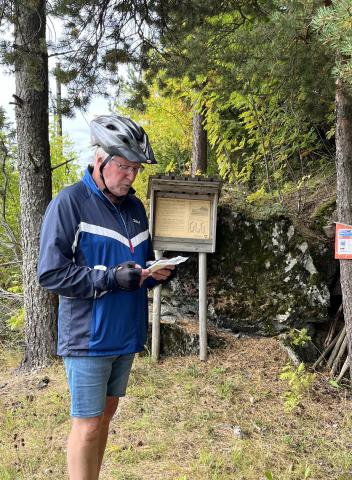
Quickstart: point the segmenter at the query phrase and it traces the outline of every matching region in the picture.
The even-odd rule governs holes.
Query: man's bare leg
[[[102,415],[97,417],[87,418],[72,418],[72,426],[68,441],[67,452],[68,468],[70,480],[98,480],[99,450],[99,443],[102,420]]]
[[[119,398],[117,397],[107,397],[104,412],[102,419],[99,439],[98,462],[98,475],[100,471],[106,446],[109,430],[110,423],[115,413],[118,406]]]

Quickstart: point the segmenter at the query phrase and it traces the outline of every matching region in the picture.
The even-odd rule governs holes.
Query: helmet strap
[[[105,182],[105,180],[103,174],[103,170],[106,165],[111,159],[113,157],[112,155],[108,155],[103,161],[101,164],[99,169],[100,175],[101,180],[102,180],[105,187],[103,191],[104,194],[111,194]]]

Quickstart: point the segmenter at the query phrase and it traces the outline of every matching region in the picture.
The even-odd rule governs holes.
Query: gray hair
[[[95,150],[95,157],[96,159],[98,155],[104,158],[104,159],[109,155],[102,147],[98,146],[97,147]]]

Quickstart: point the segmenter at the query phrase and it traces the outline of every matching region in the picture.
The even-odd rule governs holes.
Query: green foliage
[[[65,187],[78,181],[80,174],[80,168],[78,164],[78,157],[73,148],[73,142],[66,136],[60,136],[56,134],[56,118],[54,122],[49,126],[51,163],[52,169],[53,196]]]
[[[9,318],[8,321],[9,328],[12,330],[21,331],[23,331],[24,327],[24,308],[21,308],[17,313]]]
[[[253,204],[258,202],[259,203],[265,200],[272,198],[270,194],[268,194],[265,190],[264,185],[262,185],[259,190],[247,196],[247,199],[248,203]]]
[[[192,377],[194,378],[198,378],[200,375],[200,374],[199,370],[195,364],[190,366],[187,369],[187,374]]]
[[[205,113],[204,127],[207,131],[210,147],[210,174],[218,173],[232,183],[244,183],[249,192],[257,192],[263,185],[266,192],[276,192],[279,196],[288,181],[298,183],[313,171],[319,163],[333,158],[334,115],[333,110],[335,86],[331,74],[337,52],[341,59],[337,68],[346,80],[351,74],[350,59],[352,48],[349,8],[350,0],[332,1],[332,7],[320,10],[321,0],[262,0],[258,2],[220,2],[190,0],[185,2],[149,2],[147,9],[144,2],[117,2],[83,2],[69,3],[59,0],[52,7],[51,13],[60,17],[65,25],[65,33],[58,49],[62,54],[61,66],[56,69],[57,78],[67,84],[70,100],[62,99],[66,113],[70,113],[73,105],[80,107],[88,102],[93,91],[104,91],[107,80],[120,87],[119,64],[127,64],[130,68],[130,85],[124,93],[127,114],[151,127],[148,131],[160,162],[160,172],[188,173],[191,154],[191,112],[195,105]]]
[[[5,289],[21,282],[21,274],[20,270],[21,256],[20,233],[20,220],[19,183],[17,167],[17,147],[15,141],[15,136],[13,128],[6,120],[4,115],[1,122],[0,139],[0,214],[1,218],[0,225],[0,264],[3,266],[0,269],[0,284]]]
[[[199,105],[205,106],[205,127],[212,153],[218,166],[218,172],[225,179],[235,183],[245,183],[251,192],[261,191],[276,192],[279,196],[288,181],[304,186],[305,180],[321,161],[326,161],[326,150],[331,154],[329,139],[334,135],[332,108],[334,101],[334,84],[330,75],[334,60],[310,27],[313,15],[321,3],[315,0],[295,0],[288,2],[261,2],[260,8],[255,2],[247,2],[240,11],[230,4],[219,9],[205,1],[204,12],[197,10],[197,2],[189,2],[190,13],[194,9],[192,19],[183,11],[175,11],[167,18],[170,35],[165,34],[160,40],[168,56],[151,56],[155,76],[160,68],[164,69],[164,76],[177,80],[180,91],[193,105],[196,99]]]
[[[292,328],[289,332],[288,334],[288,338],[291,344],[292,344],[296,346],[303,346],[308,342],[312,339],[311,338],[308,334],[307,336],[308,331],[305,327],[300,330]]]
[[[296,369],[290,364],[286,364],[283,368],[279,378],[288,382],[289,388],[284,394],[284,403],[285,411],[290,412],[297,408],[305,394],[309,389],[313,383],[316,376],[312,373],[307,372],[303,361]]]
[[[351,4],[350,0],[332,0],[331,6],[319,9],[313,20],[312,25],[321,37],[321,40],[334,55],[336,62],[333,72],[336,77],[340,77],[344,82],[352,87],[352,25]]]
[[[190,161],[191,153],[192,118],[191,113],[186,103],[180,96],[175,93],[176,87],[171,81],[167,83],[168,89],[168,94],[166,97],[158,88],[156,82],[151,86],[149,93],[149,97],[144,99],[145,107],[143,112],[129,107],[117,107],[119,112],[124,115],[129,116],[142,125],[147,132],[158,162],[158,171],[181,174],[188,170]]]
[[[336,380],[330,379],[328,383],[330,384],[328,385],[330,385],[337,390],[340,390],[341,388],[341,386]]]

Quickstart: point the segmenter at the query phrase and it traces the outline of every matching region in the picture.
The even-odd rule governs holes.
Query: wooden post
[[[155,360],[159,360],[160,354],[160,324],[161,302],[161,293],[162,285],[157,285],[153,290],[153,307],[152,330],[152,358]],[[162,258],[162,251],[155,251],[156,260]]]
[[[199,330],[200,356],[200,360],[205,361],[207,360],[207,254],[201,251],[199,254]]]

